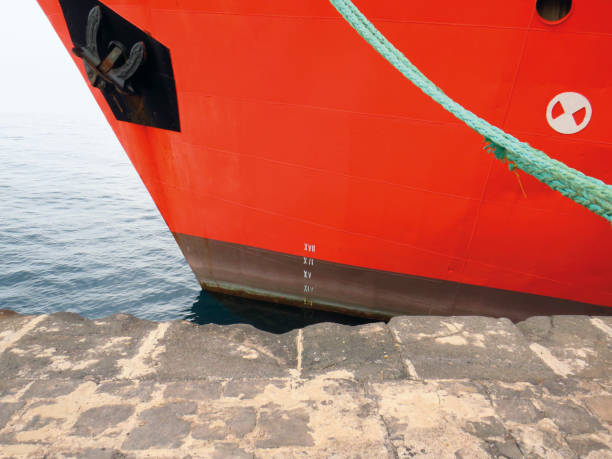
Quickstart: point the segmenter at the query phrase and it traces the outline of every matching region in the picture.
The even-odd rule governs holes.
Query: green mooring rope
[[[490,151],[499,159],[509,161],[511,169],[518,168],[533,176],[550,187],[606,219],[612,223],[612,187],[600,180],[588,176],[562,163],[547,156],[544,152],[537,150],[477,116],[454,101],[424,75],[398,50],[394,47],[354,5],[350,0],[329,0],[332,4],[350,25],[381,55],[415,85],[445,109],[485,138],[485,150]]]

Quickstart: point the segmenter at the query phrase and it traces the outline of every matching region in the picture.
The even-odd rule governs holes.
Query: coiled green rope
[[[350,25],[381,55],[415,85],[445,109],[485,138],[485,150],[493,152],[498,159],[509,161],[511,169],[516,167],[528,173],[558,192],[606,219],[612,223],[612,187],[600,180],[588,176],[560,162],[549,157],[544,153],[519,140],[464,108],[449,97],[423,74],[398,50],[394,47],[354,5],[350,0],[329,0],[332,4]]]

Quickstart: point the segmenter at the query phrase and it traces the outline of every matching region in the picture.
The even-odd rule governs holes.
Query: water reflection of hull
[[[75,0],[38,0],[67,48],[84,43],[89,10],[102,7],[98,49],[106,51],[111,41],[121,41],[128,50],[143,40],[148,56],[130,83],[137,94],[126,96],[107,85],[93,93],[198,278],[205,288],[273,301],[366,314],[390,315],[402,313],[488,314],[519,319],[538,313],[610,313],[612,304],[612,241],[609,223],[529,177],[521,175],[521,187],[507,166],[483,152],[483,139],[459,123],[401,77],[351,30],[327,1],[293,2],[274,1],[258,2]],[[612,182],[612,108],[607,94],[612,64],[601,57],[612,52],[611,24],[599,19],[612,15],[612,2],[600,2],[573,8],[563,22],[546,22],[537,15],[535,0],[507,2],[462,1],[459,9],[455,2],[359,0],[358,5],[429,76],[451,96],[489,121],[570,165],[607,182]],[[556,96],[572,91],[585,95],[593,108],[587,127],[571,135],[560,134],[547,119],[547,107]]]

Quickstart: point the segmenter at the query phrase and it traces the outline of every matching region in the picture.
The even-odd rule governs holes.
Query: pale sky
[[[0,113],[45,113],[72,114],[89,117],[99,117],[99,110],[83,79],[42,11],[35,0],[0,0]]]

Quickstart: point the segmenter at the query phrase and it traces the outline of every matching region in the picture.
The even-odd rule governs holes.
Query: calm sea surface
[[[344,316],[270,305],[226,296],[214,295],[202,291],[154,204],[105,120],[35,115],[0,115],[0,307],[26,314],[72,311],[93,319],[117,313],[128,313],[144,319],[159,320],[187,319],[200,323],[248,323],[265,330],[281,332],[310,323],[329,321],[354,324],[363,321]]]

